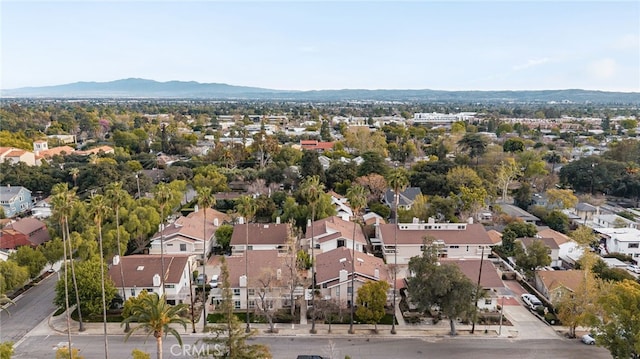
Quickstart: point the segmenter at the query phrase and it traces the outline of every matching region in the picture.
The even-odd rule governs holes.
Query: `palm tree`
[[[160,207],[162,228],[161,229],[161,272],[162,270],[161,279],[161,284],[162,292],[164,293],[165,270],[164,259],[164,244],[165,210],[168,205],[174,200],[174,194],[170,187],[164,183],[159,183],[155,189],[154,196]]]
[[[349,204],[353,211],[354,217],[354,221],[352,241],[352,257],[351,291],[350,326],[349,331],[350,334],[354,334],[353,326],[354,318],[354,313],[355,303],[354,299],[355,285],[355,250],[357,219],[357,217],[361,209],[365,207],[368,194],[366,188],[358,184],[354,184],[347,191],[346,196],[349,200]]]
[[[257,206],[256,202],[254,198],[250,196],[241,196],[238,200],[236,206],[236,210],[244,217],[245,221],[246,236],[245,253],[244,255],[245,259],[245,268],[246,286],[245,290],[246,296],[246,332],[249,333],[250,331],[249,308],[249,297],[248,293],[249,289],[248,266],[249,234],[249,221],[254,217],[257,210]]]
[[[127,198],[128,197],[128,193],[122,189],[122,182],[115,182],[107,185],[106,194],[107,199],[111,207],[114,209],[116,217],[117,246],[118,256],[122,256],[123,252],[121,248],[119,225],[119,212],[120,207]],[[121,284],[122,293],[123,297],[123,301],[126,301],[125,284],[123,269],[121,264],[120,268]]]
[[[93,214],[94,218],[94,222],[98,228],[99,250],[101,273],[101,284],[103,312],[103,325],[105,358],[108,359],[107,319],[106,316],[107,309],[106,302],[104,279],[104,254],[103,249],[102,226],[102,222],[110,209],[108,205],[107,201],[103,195],[94,195],[90,198],[89,207],[89,212]]]
[[[306,200],[312,211],[311,220],[311,249],[312,253],[311,257],[312,263],[312,275],[311,273],[312,281],[312,304],[313,308],[312,323],[312,327],[310,331],[312,334],[316,334],[315,323],[316,312],[315,299],[315,259],[314,250],[315,246],[314,241],[314,228],[313,223],[315,219],[317,209],[317,205],[321,198],[321,196],[324,192],[324,184],[320,182],[319,176],[315,175],[306,178],[301,185],[301,195]]]
[[[187,324],[187,320],[180,315],[187,311],[187,304],[180,304],[173,306],[167,304],[165,295],[160,296],[156,293],[150,293],[138,303],[131,307],[131,315],[124,320],[121,325],[134,322],[139,324],[126,334],[125,341],[137,330],[142,329],[147,332],[147,339],[152,333],[156,340],[157,354],[157,359],[162,359],[163,354],[162,339],[165,334],[172,334],[177,340],[182,347],[182,340],[180,335],[177,330],[171,327],[172,324],[179,324],[186,330]]]
[[[61,230],[64,244],[64,260],[65,276],[67,272],[67,255],[66,248],[68,243],[68,250],[69,260],[71,268],[72,280],[75,292],[77,312],[78,310],[79,331],[82,332],[85,330],[82,314],[81,305],[77,283],[73,254],[74,250],[70,236],[70,232],[68,220],[69,216],[72,214],[74,205],[76,203],[77,199],[75,188],[70,190],[66,183],[60,183],[53,186],[52,191],[53,196],[52,201],[53,210],[56,211],[61,223]]]
[[[77,179],[80,171],[79,168],[75,167],[69,170],[69,173],[72,177],[74,183],[74,187],[77,187]]]
[[[198,205],[202,208],[203,214],[203,253],[202,266],[203,280],[205,277],[206,270],[207,252],[207,247],[206,245],[208,241],[207,236],[207,211],[215,202],[215,196],[213,195],[210,187],[202,187],[197,190],[198,198]],[[202,306],[204,322],[203,327],[203,332],[206,328],[207,323],[206,310],[206,301],[205,280],[202,281]]]
[[[396,320],[396,307],[397,273],[397,239],[398,217],[399,194],[405,190],[409,183],[406,171],[402,168],[396,168],[388,174],[387,182],[394,192],[394,269],[393,298],[393,309],[394,315],[391,332],[392,334],[396,334],[395,324]]]

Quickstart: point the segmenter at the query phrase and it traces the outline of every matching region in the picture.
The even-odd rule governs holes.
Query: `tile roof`
[[[344,220],[337,216],[332,216],[313,222],[313,233],[316,242],[321,243],[334,239],[342,237],[346,239],[353,239],[354,223],[356,232],[355,239],[357,243],[367,244],[364,234],[360,225],[358,225],[353,222]],[[310,240],[312,231],[310,226],[308,226],[305,233],[305,238]]]
[[[537,271],[536,273],[549,291],[553,291],[559,287],[564,287],[572,291],[575,291],[584,277],[584,271],[580,270],[568,270],[564,271]]]
[[[347,270],[350,279],[353,257],[353,251],[345,247],[340,247],[333,250],[316,255],[316,280],[318,284],[339,279],[341,269]],[[356,251],[355,258],[355,275],[363,280],[375,280],[375,270],[378,269],[379,280],[390,281],[390,276],[387,267],[382,259],[371,255]]]
[[[554,230],[550,228],[546,228],[544,229],[539,230],[537,236],[544,238],[552,238],[556,243],[559,246],[565,243],[572,241],[573,240],[564,234]]]
[[[162,232],[157,232],[152,239],[159,239],[162,234],[164,234],[166,240],[172,237],[180,236],[195,240],[201,241],[203,236],[203,211],[190,213],[187,217],[179,217],[174,223],[168,224]],[[223,224],[225,220],[228,220],[228,216],[225,214],[210,208],[207,212],[206,235],[207,239],[211,238],[219,226]],[[213,225],[216,218],[218,219],[218,226]]]
[[[289,269],[287,265],[288,258],[286,254],[279,254],[277,250],[263,250],[259,251],[247,251],[248,255],[247,259],[249,264],[248,266],[249,286],[255,287],[255,281],[261,276],[268,272],[277,273],[277,269],[281,270],[281,279],[282,283],[287,283],[291,278]],[[230,288],[236,288],[240,287],[239,279],[245,274],[245,259],[244,255],[234,255],[226,258],[227,265],[229,272]]]
[[[482,272],[480,276],[480,285],[484,288],[503,288],[505,285],[497,272],[496,268],[490,260],[470,259],[459,260],[451,259],[441,259],[440,263],[444,264],[449,263],[456,265],[473,283],[477,283],[481,262],[482,264]]]
[[[501,233],[497,231],[492,229],[492,230],[487,231],[487,234],[491,240],[493,244],[497,244],[501,242],[502,240],[502,235]]]
[[[290,223],[284,223],[279,224],[271,223],[266,224],[256,223],[249,223],[248,226],[249,233],[248,237],[249,245],[282,245],[286,244],[290,235]],[[234,228],[230,245],[242,245],[246,244],[247,224],[234,225]]]
[[[523,238],[518,238],[517,240],[521,241],[524,245],[527,248],[536,241],[542,241],[545,245],[551,249],[559,249],[559,246],[553,238],[536,238],[527,237]]]
[[[475,244],[482,245],[491,245],[493,244],[482,224],[466,224],[465,229],[439,230],[430,230],[424,229],[418,230],[398,229],[397,234],[398,245],[421,245],[424,241],[424,237],[431,236],[438,240],[442,240],[448,245],[454,244],[463,245]],[[382,235],[380,239],[388,245],[394,243],[394,230],[395,224],[381,224],[379,227]]]
[[[120,263],[117,265],[111,265],[109,269],[109,275],[117,287],[121,286],[120,267],[121,265],[123,270],[125,287],[153,287],[153,275],[162,273],[162,266],[161,255],[133,255],[120,257]],[[184,269],[190,261],[190,255],[170,255],[164,254],[165,278],[165,284],[179,283],[183,274]]]
[[[75,152],[75,149],[69,146],[58,146],[60,147],[49,148],[51,149],[39,151],[37,155],[36,154],[36,158],[43,158],[52,157],[56,155],[69,155]]]

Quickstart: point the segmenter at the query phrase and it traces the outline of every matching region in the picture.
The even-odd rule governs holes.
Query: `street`
[[[4,311],[0,312],[0,342],[7,341],[18,342],[24,335],[30,331],[44,319],[49,317],[56,309],[53,303],[55,295],[55,286],[58,279],[56,272],[26,292],[16,301],[16,305],[12,305],[7,308],[8,312]]]
[[[363,337],[349,338],[339,337],[335,338],[300,336],[298,337],[266,337],[258,338],[251,342],[268,344],[275,359],[295,358],[300,354],[314,354],[329,358],[343,358],[347,355],[354,359],[359,358],[371,359],[404,358],[470,358],[478,359],[549,358],[611,358],[607,350],[598,347],[582,344],[578,339],[572,340],[560,338],[552,340],[517,340],[500,338],[478,339],[465,337],[449,338],[428,337],[424,338],[369,338]],[[57,334],[41,336],[29,336],[19,345],[13,358],[52,358],[57,347],[66,345],[66,336]],[[111,358],[131,358],[131,352],[135,347],[155,356],[155,341],[152,336],[145,342],[145,336],[133,336],[125,344],[123,335],[109,337],[109,353]],[[184,345],[181,349],[174,338],[170,336],[166,338],[163,347],[165,358],[194,358],[206,348],[213,351],[219,349],[212,345],[207,346],[196,341],[203,335],[188,335],[183,337]],[[104,356],[101,336],[83,334],[72,337],[73,344],[85,358],[99,358]]]

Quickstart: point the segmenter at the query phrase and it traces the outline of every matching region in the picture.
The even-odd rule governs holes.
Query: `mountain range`
[[[464,91],[420,90],[391,90],[383,89],[375,90],[353,89],[301,91],[278,90],[254,87],[237,86],[219,83],[207,83],[176,81],[160,82],[146,79],[131,78],[107,82],[79,82],[61,85],[38,87],[29,87],[1,90],[0,95],[5,98],[114,98],[187,99],[238,100],[279,100],[302,101],[401,101],[424,102],[548,102],[640,104],[640,92],[611,92],[575,89],[559,90],[497,91]]]

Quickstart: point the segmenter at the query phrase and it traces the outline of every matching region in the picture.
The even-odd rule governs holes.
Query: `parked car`
[[[196,279],[195,282],[196,285],[202,285],[206,283],[208,278],[206,274],[199,274]]]
[[[523,301],[528,308],[532,310],[536,310],[539,307],[543,306],[543,303],[534,295],[527,293],[521,295],[521,297]]]
[[[581,341],[585,344],[589,345],[593,345],[595,344],[595,340],[590,334],[586,334],[581,337]]]
[[[209,282],[209,286],[210,284],[211,288],[217,288],[218,286],[218,282],[219,276],[214,274]]]
[[[299,355],[298,354],[297,359],[325,359],[324,357],[317,355]]]
[[[631,264],[627,266],[627,270],[634,273],[639,274],[640,274],[640,266],[632,264]]]

